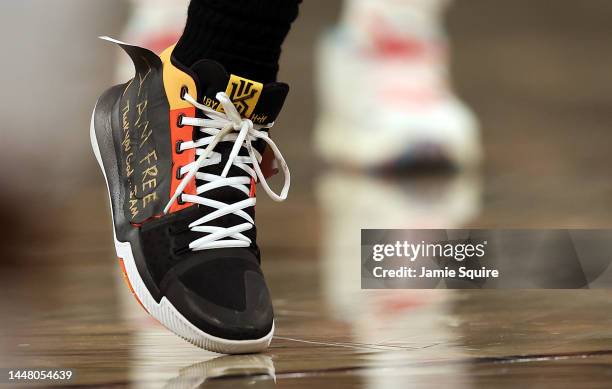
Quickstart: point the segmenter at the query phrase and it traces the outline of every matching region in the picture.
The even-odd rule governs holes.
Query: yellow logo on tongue
[[[240,114],[244,117],[249,118],[252,114],[260,98],[263,88],[263,84],[246,79],[232,74],[227,87],[226,93],[232,101]],[[219,110],[223,109],[219,106]]]

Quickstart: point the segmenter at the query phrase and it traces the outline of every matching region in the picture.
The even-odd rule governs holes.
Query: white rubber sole
[[[130,242],[119,242],[113,229],[116,253],[122,263],[126,279],[134,295],[147,312],[167,328],[183,339],[197,346],[212,352],[227,354],[241,354],[261,352],[268,348],[273,337],[274,329],[274,323],[269,334],[262,338],[251,340],[229,340],[213,336],[200,330],[187,320],[172,304],[165,296],[157,303],[147,288],[139,274],[136,266]],[[90,127],[91,144],[96,158],[104,176],[108,189],[108,182],[96,136],[94,124],[95,110]],[[109,202],[112,211],[112,205],[109,192]]]

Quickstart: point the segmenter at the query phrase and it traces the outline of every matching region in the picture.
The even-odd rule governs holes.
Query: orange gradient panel
[[[254,198],[256,197],[257,187],[256,188],[257,183],[256,183],[255,179],[251,178],[251,179],[250,198]]]
[[[172,197],[182,181],[182,177],[178,178],[178,173],[179,169],[195,161],[195,149],[186,150],[180,153],[177,152],[177,143],[182,142],[193,141],[193,126],[188,126],[178,127],[178,121],[180,116],[195,117],[196,113],[195,107],[170,111],[170,115],[172,159],[173,163],[172,168],[172,178],[170,196]],[[192,203],[188,203],[181,205],[176,200],[170,209],[170,213],[180,211],[193,205]],[[194,195],[196,194],[195,176],[184,189],[183,193]]]

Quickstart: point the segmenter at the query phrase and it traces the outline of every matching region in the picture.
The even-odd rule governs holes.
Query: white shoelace
[[[251,240],[242,233],[254,227],[254,220],[244,209],[256,205],[256,198],[250,198],[232,204],[228,204],[201,196],[212,190],[226,186],[235,188],[250,196],[251,178],[260,183],[268,195],[275,201],[284,201],[287,197],[290,186],[290,171],[276,144],[270,139],[268,133],[260,130],[264,128],[271,128],[274,123],[267,125],[254,125],[251,120],[243,119],[230,99],[223,91],[215,95],[225,112],[219,112],[199,103],[188,94],[184,94],[184,99],[205,113],[208,119],[183,117],[182,124],[198,128],[204,134],[209,135],[196,141],[183,142],[180,146],[180,151],[195,149],[198,157],[196,161],[181,168],[178,174],[185,175],[164,211],[165,215],[179,198],[181,202],[198,204],[210,207],[216,210],[190,224],[189,228],[195,232],[207,233],[209,234],[190,243],[189,248],[196,251],[209,249],[250,246]],[[260,168],[262,155],[252,146],[252,142],[260,139],[265,141],[272,151],[284,174],[284,185],[280,195],[276,194],[269,186]],[[222,155],[214,150],[218,142],[233,141],[234,145],[221,175],[198,172],[201,168],[221,163]],[[201,225],[229,214],[235,214],[246,221],[241,224],[230,227],[206,226]],[[207,183],[196,188],[196,195],[182,193],[194,177]],[[249,176],[227,177],[231,166],[236,166],[246,172]],[[246,147],[249,156],[238,156],[242,147]]]

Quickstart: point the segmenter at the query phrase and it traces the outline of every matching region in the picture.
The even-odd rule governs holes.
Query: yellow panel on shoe
[[[164,85],[171,111],[179,109],[194,108],[191,104],[181,98],[181,91],[184,86],[188,88],[188,93],[193,97],[197,99],[197,89],[194,81],[191,76],[181,70],[172,64],[171,56],[175,46],[171,46],[163,52],[160,56],[163,63],[163,79]]]

